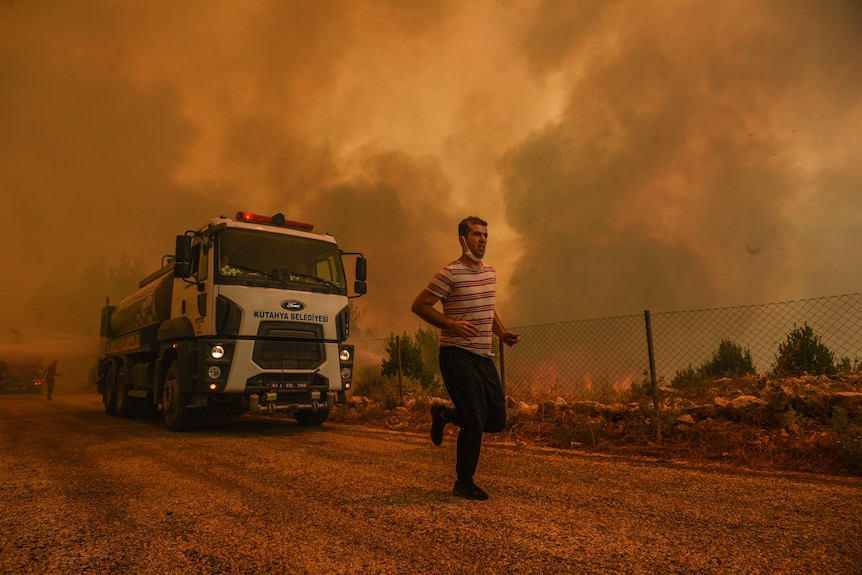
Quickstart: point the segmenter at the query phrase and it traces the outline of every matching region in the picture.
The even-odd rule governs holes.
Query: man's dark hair
[[[469,231],[471,225],[477,225],[486,226],[489,224],[481,218],[474,216],[468,216],[462,220],[459,224],[458,229],[458,235],[461,236],[466,237]]]

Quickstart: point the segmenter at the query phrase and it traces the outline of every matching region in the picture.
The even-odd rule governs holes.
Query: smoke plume
[[[50,330],[52,318],[24,313],[22,303],[42,285],[73,285],[92,261],[139,257],[152,270],[173,247],[173,236],[216,216],[246,210],[308,221],[369,258],[369,294],[358,301],[365,329],[383,335],[419,326],[408,306],[436,270],[459,254],[455,225],[467,214],[490,220],[489,262],[498,268],[501,317],[512,326],[659,310],[745,304],[859,291],[862,270],[855,263],[855,236],[862,223],[862,33],[862,11],[857,1],[672,2],[600,1],[428,2],[145,2],[16,0],[0,4],[0,205],[6,218],[0,231],[6,275],[0,312],[0,329]]]

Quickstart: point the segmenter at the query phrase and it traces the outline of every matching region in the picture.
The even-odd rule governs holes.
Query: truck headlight
[[[212,358],[216,359],[220,359],[224,357],[225,353],[225,349],[222,345],[216,344],[218,345],[213,346],[211,350],[211,354]]]
[[[339,355],[340,360],[343,362],[349,361],[351,358],[351,353],[349,349],[344,348],[340,350]]]
[[[343,367],[341,370],[341,378],[344,380],[348,380],[351,378],[352,374],[352,370],[348,367]]]
[[[210,379],[218,379],[221,375],[221,368],[218,366],[210,366],[208,369],[207,374]]]

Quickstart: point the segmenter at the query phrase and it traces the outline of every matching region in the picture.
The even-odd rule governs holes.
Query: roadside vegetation
[[[486,436],[491,441],[617,455],[650,457],[662,460],[746,467],[754,469],[809,472],[842,475],[862,475],[862,373],[858,362],[845,358],[837,360],[809,325],[793,329],[779,347],[769,373],[756,374],[749,350],[735,342],[724,339],[706,362],[678,371],[668,386],[660,381],[656,398],[647,376],[627,389],[572,401],[560,397],[528,398],[508,397],[509,421],[504,433]],[[414,335],[391,336],[380,371],[360,376],[349,405],[337,407],[330,420],[426,434],[430,426],[428,412],[433,402],[449,402],[436,369],[436,331],[422,328]],[[450,442],[455,440],[457,428],[447,427]]]

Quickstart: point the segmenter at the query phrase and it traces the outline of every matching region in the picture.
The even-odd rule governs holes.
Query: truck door
[[[207,281],[209,277],[209,250],[206,236],[195,236],[192,241],[192,258],[191,265],[192,275],[190,279],[192,283],[184,282],[182,290],[181,314],[193,324],[196,336],[204,335],[209,328],[208,323],[212,320],[209,311],[211,304],[211,283]]]

